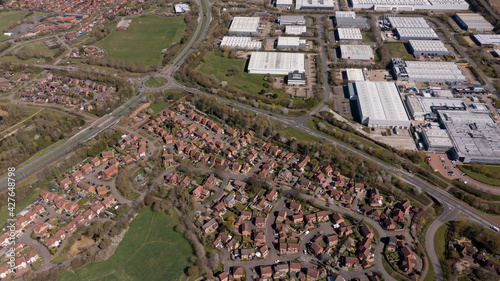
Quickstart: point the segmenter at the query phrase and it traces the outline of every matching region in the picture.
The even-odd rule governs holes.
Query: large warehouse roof
[[[496,45],[500,44],[500,35],[498,34],[476,34],[478,35],[474,35],[474,37],[480,45]]]
[[[249,33],[256,33],[258,29],[260,22],[260,18],[258,17],[234,17],[232,21],[231,25],[229,29],[229,32],[238,33],[236,32]]]
[[[458,13],[457,12],[456,17],[459,23],[462,24],[465,29],[470,30],[468,29],[475,30],[493,30],[493,25],[486,20],[482,15],[473,13]]]
[[[401,80],[423,82],[466,82],[468,81],[466,77],[455,62],[440,62],[418,61],[405,61],[400,58],[392,58],[393,70],[393,74],[395,75],[397,80]]]
[[[299,35],[307,32],[307,27],[305,26],[301,26],[287,25],[285,28],[285,34],[292,35]]]
[[[357,9],[366,9],[387,10],[391,11],[396,10],[412,10],[416,9],[435,10],[466,10],[469,8],[469,4],[464,0],[407,0],[403,1],[399,0],[349,0],[351,7]]]
[[[409,44],[410,44],[413,51],[418,53],[419,52],[448,52],[448,50],[445,45],[441,41],[435,40],[409,40]]]
[[[253,40],[253,39],[249,37],[229,36],[224,36],[221,42],[220,46],[223,47],[233,48],[250,49],[260,49],[262,46],[262,42],[260,41]]]
[[[425,39],[435,39],[435,40],[439,39],[439,38],[433,29],[429,28],[397,28],[396,30],[401,40],[402,39],[416,39],[420,38]]]
[[[305,72],[305,54],[301,53],[293,53],[271,52],[252,52],[248,66],[248,72],[254,74],[271,74],[286,75],[290,72],[297,70],[300,72]]]
[[[346,58],[350,57],[354,59],[356,59],[359,57],[365,57],[359,59],[369,59],[374,57],[373,48],[369,45],[340,45],[340,49],[342,58]]]
[[[357,40],[361,41],[362,40],[362,36],[361,32],[359,28],[339,28],[337,29],[339,40]]]
[[[296,0],[296,9],[334,9],[334,0]]]
[[[428,24],[424,18],[420,17],[388,17],[388,19],[390,23],[392,28],[430,28],[429,24]]]
[[[410,122],[402,101],[399,92],[395,83],[387,82],[361,81],[354,82],[355,97],[358,102],[358,107],[360,110],[361,120],[363,124],[367,124],[371,126],[408,126]]]

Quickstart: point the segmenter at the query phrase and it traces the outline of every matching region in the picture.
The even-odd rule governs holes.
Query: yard
[[[480,182],[487,184],[496,186],[500,186],[500,166],[474,165],[476,166],[468,165],[459,165],[458,168],[468,176]]]
[[[1,12],[0,15],[0,41],[2,41],[9,38],[9,37],[4,35],[4,29],[9,26],[9,25],[22,19],[30,12],[28,11],[14,11],[10,12]]]
[[[413,60],[414,58],[408,51],[404,43],[389,43],[385,45],[387,46],[387,47],[391,56],[391,57],[402,58],[408,60]]]
[[[181,40],[186,28],[183,17],[160,17],[152,15],[138,17],[132,18],[132,22],[129,28],[125,31],[119,31],[113,30],[109,36],[98,42],[98,45],[104,48],[112,58],[120,60],[129,61],[138,64],[143,63],[148,66],[156,64],[161,64],[162,60],[162,50]]]
[[[173,216],[169,216],[162,212],[154,213],[151,209],[147,208],[140,211],[139,214],[130,225],[130,229],[126,234],[113,256],[104,262],[88,264],[80,269],[66,272],[61,275],[57,280],[163,280],[167,281],[187,278],[184,274],[186,268],[190,266],[189,258],[195,254],[190,243],[179,233],[174,230],[175,226],[181,222],[178,216],[172,209]]]

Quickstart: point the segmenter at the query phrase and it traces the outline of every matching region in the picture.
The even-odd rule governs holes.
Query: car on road
[[[281,261],[279,260],[275,260],[275,263],[279,263]]]
[[[330,207],[330,204],[328,203],[325,204],[326,207]]]
[[[303,254],[307,254],[307,250],[304,249],[303,252]]]
[[[490,228],[497,232],[500,231],[500,229],[497,227],[493,225],[491,226],[490,227]]]
[[[310,232],[308,229],[304,234],[304,235],[308,235]]]

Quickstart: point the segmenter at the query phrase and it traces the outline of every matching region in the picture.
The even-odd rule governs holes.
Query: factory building
[[[466,110],[465,99],[461,98],[450,98],[432,97],[408,96],[406,99],[406,104],[408,111],[409,115],[415,120],[419,121],[428,120],[433,120],[433,121],[437,119],[437,110]]]
[[[336,11],[335,14],[335,22],[337,27],[357,27],[365,29],[369,29],[369,24],[368,19],[359,17],[356,17],[356,13],[352,11]]]
[[[287,84],[290,85],[296,86],[299,85],[305,85],[306,83],[306,77],[304,72],[301,72],[297,70],[296,71],[290,72],[287,76]]]
[[[433,29],[429,28],[407,28],[401,27],[403,28],[396,28],[396,32],[398,36],[399,40],[438,40],[439,38],[438,36]]]
[[[464,30],[471,31],[478,31],[480,32],[493,31],[494,28],[492,24],[487,21],[484,17],[479,14],[471,13],[458,13],[454,16],[456,21]]]
[[[453,149],[453,144],[446,130],[438,128],[423,128],[421,133],[422,137],[422,141],[428,151],[440,153],[445,153]]]
[[[290,49],[294,50],[298,49],[302,47],[306,47],[307,43],[306,39],[301,39],[298,37],[280,37],[282,36],[278,37],[277,42],[276,48],[279,49]]]
[[[488,111],[480,112],[474,112],[469,110],[465,111],[459,111],[439,110],[439,118],[443,127],[445,128],[450,138],[453,145],[451,152],[453,158],[466,163],[477,163],[500,164],[500,126],[493,120]]]
[[[255,40],[249,37],[228,36],[224,36],[221,42],[220,46],[222,47],[226,47],[232,49],[240,49],[257,50],[262,48],[262,42],[260,41]]]
[[[498,34],[478,34],[473,36],[474,40],[481,46],[489,46],[500,45],[500,35]]]
[[[409,40],[409,43],[410,49],[412,53],[415,57],[422,55],[432,55],[439,56],[448,55],[449,51],[446,47],[441,41],[433,40]]]
[[[351,83],[357,81],[365,81],[364,73],[362,69],[349,68],[347,69],[346,70],[346,76],[349,83]]]
[[[373,50],[371,46],[369,45],[340,45],[340,49],[341,57],[342,59],[363,60],[373,60],[374,56]]]
[[[248,66],[248,72],[252,74],[265,74],[286,75],[297,70],[297,71],[305,73],[305,54],[301,53],[294,53],[272,52],[252,52]]]
[[[278,19],[278,24],[281,25],[304,25],[306,24],[305,17],[301,15],[280,15]]]
[[[397,0],[349,0],[349,7],[356,9],[371,9],[383,11],[402,11],[425,10],[468,10],[469,4],[464,0],[407,0],[403,1]]]
[[[242,36],[257,35],[260,24],[260,18],[258,17],[234,17],[232,21],[231,25],[229,29],[229,34]]]
[[[296,4],[295,5],[296,9],[320,10],[332,10],[335,8],[334,5],[334,1],[332,0],[296,0]]]
[[[276,0],[276,7],[278,8],[289,9],[291,8],[293,4],[293,0]]]
[[[395,83],[387,82],[361,81],[357,81],[349,84],[348,90],[354,92],[349,94],[357,103],[361,123],[369,127],[400,128],[406,129],[410,126],[410,122],[402,101],[397,87]]]
[[[387,18],[392,28],[430,28],[429,24],[427,22],[424,18],[420,17],[389,17]]]
[[[438,62],[416,61],[405,61],[400,58],[392,58],[392,71],[395,80],[402,81],[427,82],[468,82],[466,77],[455,62]]]
[[[337,31],[337,36],[339,41],[342,42],[362,42],[362,36],[361,32],[359,28],[338,28]]]
[[[305,26],[301,26],[287,25],[285,28],[285,34],[288,35],[301,35],[307,32],[307,27]]]

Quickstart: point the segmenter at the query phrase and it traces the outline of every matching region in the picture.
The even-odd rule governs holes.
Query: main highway
[[[307,127],[306,123],[313,115],[323,110],[327,110],[330,97],[330,87],[327,83],[328,79],[326,49],[321,20],[318,20],[320,30],[321,54],[325,87],[325,97],[322,103],[305,117],[294,118],[277,115],[264,110],[212,95],[194,88],[189,88],[175,81],[174,74],[190,54],[194,51],[204,38],[209,29],[211,18],[211,10],[208,0],[199,0],[200,11],[202,6],[200,1],[204,1],[207,13],[201,12],[199,16],[199,23],[191,39],[177,57],[168,65],[153,75],[149,75],[141,79],[130,79],[138,85],[139,92],[111,113],[97,120],[91,125],[78,133],[63,144],[17,171],[17,180],[19,181],[73,150],[81,143],[92,138],[102,131],[118,122],[121,117],[137,106],[145,95],[146,90],[181,89],[194,93],[213,97],[231,106],[239,108],[265,116],[271,120],[275,121],[304,132],[337,146],[350,153],[359,155],[366,160],[374,161],[383,169],[395,176],[420,188],[438,200],[443,206],[443,212],[429,228],[426,235],[426,248],[435,270],[436,280],[443,280],[441,268],[435,253],[433,239],[439,226],[458,217],[459,213],[487,228],[495,224],[485,218],[481,212],[468,206],[437,186],[431,185],[403,169],[392,166],[376,158],[337,140],[317,132]],[[143,84],[151,77],[164,77],[169,80],[166,85],[160,88],[149,88]],[[79,70],[76,67],[40,65],[47,69],[56,69]],[[0,190],[5,189],[7,179],[2,177]]]

